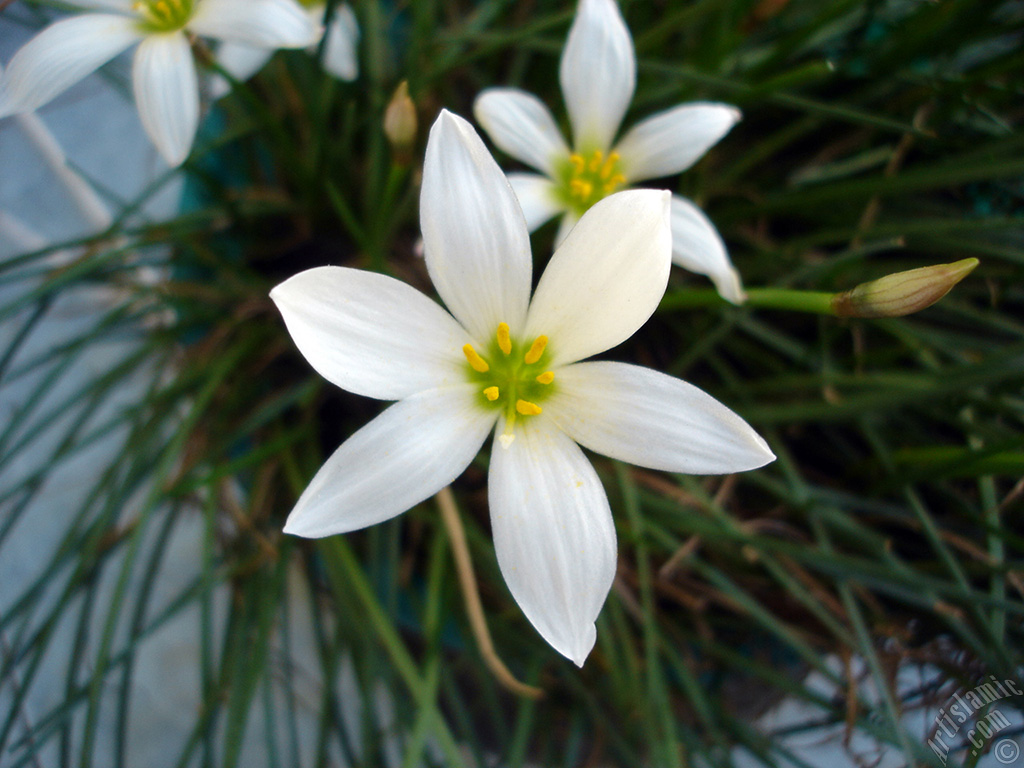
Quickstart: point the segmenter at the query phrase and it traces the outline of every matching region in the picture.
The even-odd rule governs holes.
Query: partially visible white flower
[[[617,557],[615,528],[605,490],[580,446],[617,459],[660,470],[700,474],[730,473],[759,467],[775,458],[766,444],[740,417],[698,388],[653,370],[615,362],[578,362],[625,341],[651,316],[665,291],[670,265],[669,193],[649,190],[626,191],[601,200],[585,214],[552,257],[531,298],[532,260],[526,223],[508,182],[469,123],[444,111],[431,130],[424,162],[420,215],[428,274],[449,312],[408,285],[384,275],[342,267],[321,267],[303,272],[278,285],[271,293],[299,350],[322,376],[350,392],[397,402],[345,441],[316,474],[289,517],[284,531],[306,537],[321,537],[362,528],[391,518],[438,492],[461,474],[494,431],[488,484],[491,522],[499,567],[515,599],[540,634],[558,651],[581,666],[596,641],[595,621],[614,579]]]
[[[55,137],[38,115],[30,111],[15,114],[15,118],[22,131],[68,194],[89,226],[90,234],[102,231],[110,227],[113,218],[109,210],[89,183],[70,165],[63,149]],[[6,100],[5,91],[0,87],[0,115],[9,114],[5,110]],[[2,83],[4,70],[0,65],[0,83]],[[8,214],[8,221],[12,220]]]
[[[328,5],[321,0],[298,0],[303,6],[312,22],[324,29],[324,34],[322,65],[327,72],[337,78],[347,81],[355,80],[358,75],[358,53],[359,27],[351,7],[346,3],[338,3],[329,22],[323,27]],[[219,46],[217,53],[217,63],[237,81],[244,82],[257,73],[266,63],[274,52],[274,48],[258,47],[229,42]],[[219,98],[230,90],[230,83],[226,78],[218,76],[212,79],[210,89],[213,98]],[[315,50],[319,40],[309,47]]]
[[[2,88],[6,91],[5,114],[30,111],[40,107],[124,51],[138,42],[132,69],[134,96],[143,126],[157,149],[171,167],[179,165],[189,155],[199,121],[200,103],[196,68],[188,34],[273,48],[305,47],[319,38],[320,29],[294,0],[74,0],[75,4],[92,11],[55,22],[36,35],[18,51],[9,63]]]
[[[515,172],[508,177],[520,201],[531,231],[557,214],[563,217],[556,242],[560,243],[585,210],[609,194],[640,181],[674,175],[690,167],[740,119],[740,111],[730,105],[701,102],[683,104],[639,122],[615,143],[620,124],[634,94],[636,75],[636,59],[632,39],[614,0],[580,0],[560,62],[560,82],[572,129],[572,148],[565,142],[548,108],[536,96],[514,88],[491,88],[479,94],[474,106],[474,115],[496,145],[511,156],[539,170],[542,175]],[[716,228],[696,205],[681,196],[672,195],[673,261],[688,270],[709,276],[720,294],[730,302],[741,303],[745,298],[741,283]]]

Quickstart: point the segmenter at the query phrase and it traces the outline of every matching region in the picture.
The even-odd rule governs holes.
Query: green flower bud
[[[392,147],[395,162],[405,165],[411,161],[418,130],[416,107],[409,94],[407,81],[401,81],[385,111],[383,124],[384,132]]]
[[[935,265],[892,274],[857,286],[851,290],[834,295],[832,299],[832,309],[837,316],[869,318],[904,316],[928,307],[937,302],[978,265],[977,258],[968,258],[954,263]]]

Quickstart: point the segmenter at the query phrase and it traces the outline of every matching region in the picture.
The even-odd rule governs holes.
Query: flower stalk
[[[935,304],[978,265],[978,259],[970,258],[949,264],[935,265],[891,274],[838,293],[773,287],[747,288],[746,306],[803,312],[841,317],[876,318],[905,316],[919,311]],[[709,289],[687,289],[666,295],[660,305],[661,310],[725,305],[726,303],[716,291]]]
[[[452,547],[453,556],[470,624],[480,652],[487,666],[500,684],[513,693],[526,698],[537,699],[544,697],[544,689],[520,682],[511,672],[497,654],[486,622],[462,522],[450,487],[445,487],[438,492],[435,498]]]

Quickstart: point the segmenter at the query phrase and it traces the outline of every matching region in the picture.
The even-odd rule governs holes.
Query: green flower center
[[[620,169],[620,155],[612,151],[606,158],[601,150],[596,150],[588,155],[573,152],[561,172],[561,183],[560,193],[565,204],[580,216],[595,203],[609,195],[626,182],[626,178]]]
[[[546,368],[551,356],[547,349],[548,337],[539,335],[528,347],[511,337],[509,325],[503,322],[498,325],[495,338],[481,354],[470,344],[465,344],[462,349],[467,361],[467,373],[469,380],[480,387],[480,401],[485,407],[502,411],[506,418],[506,431],[498,438],[506,448],[514,439],[513,428],[517,418],[539,415],[542,411],[540,404],[554,392],[554,373]]]
[[[318,6],[324,6],[325,4],[324,0],[298,0],[300,5],[308,9],[312,9]]]
[[[142,23],[145,30],[151,32],[170,32],[182,29],[192,16],[195,0],[136,0],[131,8],[142,17]]]

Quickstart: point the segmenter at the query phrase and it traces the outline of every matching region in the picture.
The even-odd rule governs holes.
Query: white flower
[[[342,80],[349,81],[355,80],[358,74],[357,48],[359,37],[359,28],[353,11],[347,3],[338,4],[326,28],[322,27],[327,9],[327,3],[320,0],[299,0],[312,22],[324,29],[324,45],[322,65],[328,73]],[[228,42],[220,46],[217,51],[217,63],[237,81],[244,82],[257,73],[266,63],[274,52],[274,48],[260,47]],[[230,90],[230,84],[225,78],[218,76],[211,81],[211,95],[218,99]],[[319,38],[311,47],[315,48],[319,42]]]
[[[580,221],[552,257],[531,299],[532,264],[526,223],[510,186],[470,124],[444,111],[429,134],[423,175],[421,217],[426,264],[435,288],[451,313],[406,284],[381,274],[340,267],[321,267],[300,273],[275,288],[271,293],[299,350],[322,376],[350,392],[397,402],[343,443],[315,476],[287,520],[285,532],[314,538],[354,530],[389,519],[436,493],[459,476],[494,431],[489,474],[489,506],[498,562],[513,596],[541,635],[557,650],[581,666],[595,642],[595,619],[612,584],[616,566],[616,534],[607,497],[595,471],[579,446],[625,461],[659,470],[702,474],[727,473],[759,467],[775,458],[765,443],[741,418],[698,388],[650,369],[613,362],[577,362],[627,340],[652,314],[665,291],[670,266],[669,193],[645,190],[625,192],[600,201]]]
[[[740,119],[740,111],[726,104],[698,102],[683,104],[642,121],[613,143],[635,90],[636,62],[632,39],[614,0],[581,0],[560,61],[560,81],[572,129],[572,149],[566,144],[548,108],[536,96],[514,88],[492,88],[480,93],[474,105],[474,115],[496,145],[511,156],[539,170],[543,175],[515,172],[508,177],[520,201],[531,231],[559,213],[563,217],[556,242],[561,242],[583,212],[599,200],[617,190],[643,180],[674,175],[690,167]],[[674,263],[711,278],[722,297],[736,304],[746,299],[738,275],[713,224],[695,204],[675,194],[671,199],[672,255]]]
[[[320,30],[294,0],[74,0],[75,4],[93,11],[52,23],[19,50],[8,65],[4,85],[7,95],[6,114],[37,109],[137,42],[132,70],[134,95],[144,129],[168,164],[176,167],[189,155],[199,121],[200,103],[196,68],[188,34],[269,47],[305,47],[317,39]]]

